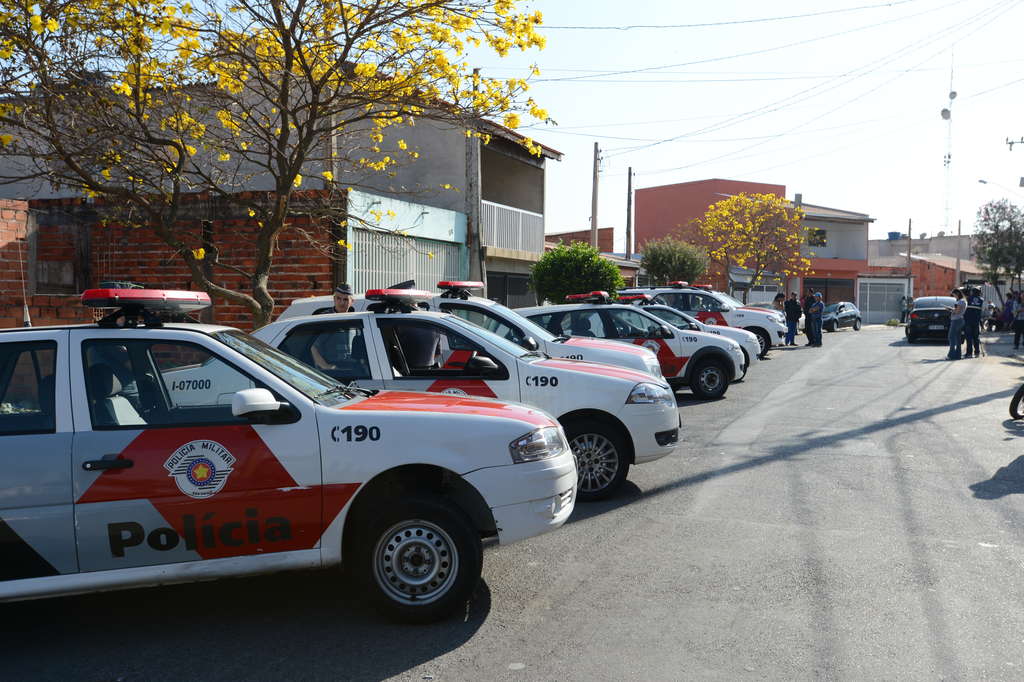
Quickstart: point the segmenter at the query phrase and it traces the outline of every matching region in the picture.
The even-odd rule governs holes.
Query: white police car
[[[668,385],[646,373],[610,365],[552,357],[540,351],[530,351],[455,315],[421,311],[417,305],[433,296],[430,292],[402,289],[367,291],[365,297],[374,303],[370,312],[295,317],[277,321],[255,332],[256,337],[342,381],[354,381],[358,386],[490,397],[525,402],[557,417],[576,456],[579,475],[578,494],[581,501],[609,497],[625,480],[630,466],[656,460],[675,450],[680,422],[676,402]]]
[[[497,302],[471,295],[471,290],[483,288],[483,282],[465,281],[439,281],[436,287],[443,292],[424,301],[428,310],[449,313],[463,318],[513,342],[529,351],[540,350],[555,358],[564,358],[598,362],[645,371],[658,378],[662,377],[659,360],[654,353],[643,347],[625,347],[621,344],[601,339],[564,335],[554,335],[516,312]],[[334,312],[332,295],[295,299],[277,319],[282,320],[294,317]],[[364,311],[369,303],[362,295],[354,297],[353,307],[358,311]]]
[[[618,301],[622,303],[630,303],[640,306],[666,323],[683,331],[697,331],[721,336],[735,341],[740,347],[743,352],[745,369],[744,375],[749,371],[752,364],[760,361],[760,343],[756,334],[742,329],[721,325],[707,325],[675,308],[666,305],[652,303],[652,297],[647,294],[630,294],[619,296]]]
[[[741,378],[745,371],[743,352],[735,342],[718,336],[691,331],[673,330],[660,319],[636,305],[613,304],[607,292],[595,291],[590,293],[567,296],[575,303],[517,309],[525,316],[554,333],[567,330],[576,335],[612,339],[629,344],[642,345],[656,352],[666,379],[673,388],[688,384],[695,396],[704,399],[717,399],[724,395],[730,382]]]
[[[645,294],[652,296],[652,302],[665,304],[689,314],[706,324],[721,325],[744,329],[758,335],[763,355],[769,351],[773,344],[783,342],[787,329],[784,316],[776,311],[747,305],[728,295],[703,286],[689,285],[685,282],[670,282],[668,287],[630,288],[620,291],[618,295]]]
[[[337,565],[344,561],[354,578],[391,614],[414,621],[436,619],[461,606],[474,588],[481,572],[481,537],[494,536],[505,544],[558,528],[573,511],[577,476],[574,461],[559,423],[541,411],[521,405],[468,397],[360,390],[349,387],[242,332],[222,326],[160,322],[158,314],[179,314],[210,305],[207,295],[194,292],[109,289],[84,292],[85,305],[120,308],[98,324],[1,331],[0,342],[0,601]]]

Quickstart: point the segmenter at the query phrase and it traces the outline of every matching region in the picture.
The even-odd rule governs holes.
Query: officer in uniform
[[[981,295],[981,290],[976,287],[971,287],[967,299],[967,306],[964,315],[965,324],[964,331],[966,342],[965,358],[980,357],[980,328],[984,301]]]

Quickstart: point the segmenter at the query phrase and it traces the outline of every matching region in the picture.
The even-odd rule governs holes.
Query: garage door
[[[906,283],[872,282],[868,280],[860,280],[859,285],[859,297],[858,304],[862,312],[863,321],[868,324],[882,324],[891,319],[899,319],[900,315],[901,299],[906,293]]]
[[[413,278],[419,287],[432,290],[438,281],[466,279],[466,273],[462,272],[461,248],[459,244],[357,229],[353,232],[353,248],[348,255],[352,263],[353,279],[352,284],[359,293],[373,288],[385,287]]]

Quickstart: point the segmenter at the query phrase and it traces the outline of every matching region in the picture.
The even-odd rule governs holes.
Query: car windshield
[[[838,308],[838,304],[830,304],[825,306],[824,311],[826,313],[835,313]]]
[[[496,304],[488,307],[488,310],[493,311],[500,315],[512,319],[516,325],[522,328],[524,332],[527,336],[531,336],[538,342],[552,342],[556,337],[548,331],[531,320],[512,310],[501,304]]]
[[[691,320],[686,316],[672,309],[660,307],[651,307],[646,310],[652,314],[674,326],[681,328],[687,328],[692,324]]]
[[[742,307],[746,305],[737,299],[721,292],[708,292],[721,302],[725,303],[734,307]]]
[[[351,398],[336,391],[345,385],[316,369],[241,331],[232,329],[213,333],[213,338],[248,358],[311,399],[327,404]],[[332,398],[327,398],[326,394],[333,393],[338,394]]]
[[[462,328],[469,333],[483,338],[507,353],[515,357],[521,357],[535,351],[527,351],[519,345],[500,336],[491,331],[481,327],[455,315],[447,315],[446,320]]]

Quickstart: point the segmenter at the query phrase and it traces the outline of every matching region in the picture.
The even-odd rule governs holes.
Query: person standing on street
[[[1024,305],[1018,300],[1012,300],[1013,316],[1012,328],[1014,333],[1014,350],[1019,350],[1021,339],[1024,334]],[[1011,299],[1008,299],[1007,306],[1010,307]]]
[[[903,324],[907,322],[907,318],[910,311],[910,307],[911,299],[906,296],[902,296],[900,303],[900,323]]]
[[[798,323],[803,313],[801,306],[796,293],[792,292],[788,300],[785,301],[784,308],[787,326],[787,332],[784,341],[784,345],[789,346],[796,346],[795,339]]]
[[[807,340],[806,346],[812,346],[814,343],[813,328],[811,322],[810,309],[815,300],[814,296],[816,292],[813,288],[809,288],[808,292],[803,301],[804,329]]]
[[[809,318],[805,321],[805,325],[809,322],[813,331],[813,347],[822,347],[822,318],[824,310],[824,305],[821,292],[815,292],[814,297],[814,301],[810,307],[809,312]]]
[[[950,324],[948,334],[949,349],[947,355],[947,360],[957,360],[961,359],[961,337],[964,327],[964,315],[966,308],[966,302],[960,289],[953,289],[950,294],[955,298],[955,302],[953,306],[948,308],[950,311]]]
[[[966,347],[965,358],[980,357],[980,329],[984,303],[980,289],[976,287],[971,287],[966,302],[966,309],[964,317],[964,332],[966,340]]]

